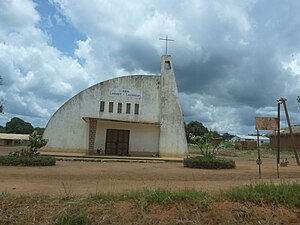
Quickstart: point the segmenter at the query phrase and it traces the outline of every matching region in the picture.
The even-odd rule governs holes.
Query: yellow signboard
[[[270,117],[256,117],[256,130],[277,130],[278,124],[278,118]]]

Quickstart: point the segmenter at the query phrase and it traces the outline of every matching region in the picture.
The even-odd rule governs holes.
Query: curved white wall
[[[60,108],[56,112],[49,121],[44,132],[44,138],[48,139],[48,143],[44,149],[45,150],[60,151],[61,147],[65,151],[85,151],[88,147],[88,123],[83,120],[83,117],[129,121],[136,122],[159,123],[160,103],[159,91],[160,85],[160,76],[149,76],[137,75],[133,76],[121,77],[109,80],[95,85],[81,92],[69,100]],[[113,113],[108,112],[109,102],[114,102],[114,108]],[[139,103],[139,115],[134,115],[134,105]],[[126,103],[131,103],[131,110],[130,114],[126,114]],[[105,107],[104,112],[100,112],[100,101],[105,101]],[[122,113],[117,112],[118,102],[122,102]],[[119,96],[115,95],[123,91],[129,93],[128,95],[124,94]]]

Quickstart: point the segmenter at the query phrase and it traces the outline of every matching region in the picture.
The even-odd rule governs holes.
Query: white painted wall
[[[160,123],[162,124],[160,130],[160,140],[159,151],[160,156],[184,156],[188,152],[182,113],[179,101],[178,92],[175,78],[171,56],[167,55],[163,55],[161,62],[161,89],[160,93],[161,97],[161,108]],[[166,70],[165,66],[165,61],[169,61],[171,68]]]
[[[62,148],[66,151],[85,151],[88,147],[88,124],[81,118],[86,117],[109,119],[142,122],[159,123],[159,115],[160,111],[159,104],[159,90],[160,76],[142,76],[138,75],[134,76],[120,77],[97,84],[79,93],[68,101],[52,116],[47,125],[44,134],[44,138],[48,139],[48,143],[44,149],[45,150],[53,150]],[[111,94],[111,89],[128,90],[134,93],[138,92],[141,97],[113,96]],[[108,112],[108,102],[114,102],[114,110],[112,114]],[[105,101],[105,112],[100,112],[100,101]],[[131,114],[126,114],[126,103],[131,103]],[[134,115],[134,104],[139,104],[139,115]],[[118,102],[122,102],[122,113],[117,113]]]

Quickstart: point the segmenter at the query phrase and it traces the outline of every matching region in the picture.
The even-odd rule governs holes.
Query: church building
[[[161,59],[161,75],[134,75],[115,78],[99,83],[84,90],[70,99],[59,108],[50,119],[47,125],[43,137],[49,141],[42,151],[52,152],[75,153],[84,153],[88,155],[99,154],[108,155],[131,156],[150,156],[157,155],[163,157],[184,157],[187,152],[187,143],[186,139],[182,113],[179,101],[177,87],[171,57],[170,55],[163,55]]]

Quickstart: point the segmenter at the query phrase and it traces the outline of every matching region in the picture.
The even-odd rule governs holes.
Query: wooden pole
[[[277,138],[277,158],[276,162],[277,166],[277,176],[279,179],[279,171],[280,155],[280,106],[281,102],[279,100],[278,103],[278,120],[277,135],[278,135]]]
[[[257,144],[258,156],[257,163],[259,167],[259,179],[261,179],[261,163],[262,165],[260,153],[259,136],[259,130],[257,130]]]
[[[280,104],[281,104],[279,100],[278,103],[278,122],[277,126],[278,124],[277,131],[277,164],[281,163],[280,162]]]
[[[286,104],[286,99],[282,101],[284,108],[286,116],[286,118],[287,120],[290,133],[291,142],[293,147],[294,152],[296,160],[298,166],[300,165],[298,153],[298,151],[296,147],[293,133],[292,128],[289,117]]]

